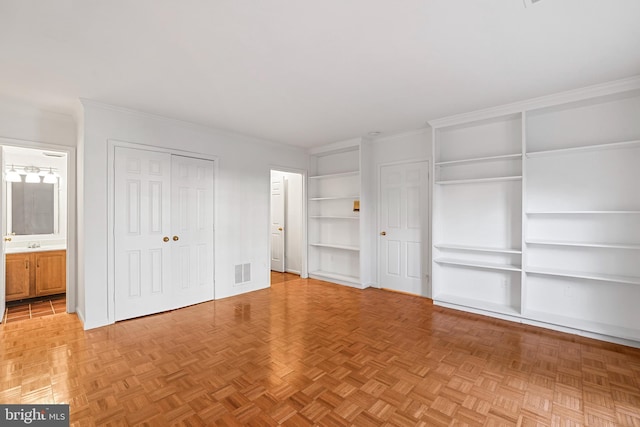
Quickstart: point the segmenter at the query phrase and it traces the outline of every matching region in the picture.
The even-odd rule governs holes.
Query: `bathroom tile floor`
[[[64,313],[66,312],[66,297],[63,293],[62,295],[55,295],[43,298],[8,303],[4,314],[3,323],[7,323],[28,320],[46,316]]]

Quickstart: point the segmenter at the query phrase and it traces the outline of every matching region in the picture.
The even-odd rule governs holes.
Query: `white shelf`
[[[640,277],[636,277],[593,273],[546,268],[534,267],[529,267],[525,269],[525,273],[532,274],[549,275],[563,277],[612,282],[618,283],[640,285]]]
[[[350,196],[344,196],[324,197],[319,197],[311,198],[308,200],[312,201],[316,201],[333,200],[355,199],[359,199],[359,195],[354,195]]]
[[[435,258],[434,262],[441,264],[457,265],[462,266],[478,268],[487,269],[497,270],[512,271],[521,271],[521,267],[516,265],[490,263],[479,261],[470,261],[457,259],[447,258]]]
[[[359,220],[359,217],[355,216],[310,216],[310,218],[317,219],[330,219],[349,220]]]
[[[640,341],[640,330],[636,329],[632,329],[604,323],[591,321],[534,310],[527,310],[522,314],[525,318],[539,322],[547,323],[559,326],[571,328],[587,332],[594,332],[605,335],[633,340]]]
[[[445,294],[442,294],[434,297],[434,301],[477,309],[487,311],[504,314],[517,316],[520,315],[519,310],[511,306],[493,303],[475,299],[468,298]]]
[[[359,251],[360,249],[358,246],[346,245],[329,244],[319,243],[311,243],[310,246],[336,249],[352,251]]]
[[[579,247],[602,248],[623,249],[636,250],[640,250],[640,244],[607,243],[589,242],[580,242],[564,241],[546,240],[530,239],[526,241],[527,244],[538,245],[561,246]]]
[[[489,247],[471,246],[451,244],[435,244],[434,246],[439,249],[445,249],[465,251],[489,252],[494,253],[519,254],[522,254],[522,250],[513,248],[495,248]]]
[[[309,273],[309,276],[314,276],[329,279],[348,282],[359,284],[359,277],[340,274],[326,271],[319,270],[315,271]]]
[[[565,154],[572,154],[592,151],[596,151],[616,149],[631,148],[640,147],[640,140],[635,140],[631,141],[619,142],[612,143],[565,148],[541,151],[526,153],[527,158],[531,158],[562,155]]]
[[[350,172],[338,173],[332,174],[309,176],[309,179],[322,179],[341,178],[346,177],[357,176],[359,175],[359,171],[352,171]]]
[[[500,181],[512,181],[521,180],[523,176],[505,176],[501,177],[481,178],[470,179],[454,180],[436,181],[435,183],[439,185],[466,184],[469,183],[497,182]]]
[[[589,215],[594,214],[594,215],[609,214],[640,214],[640,210],[611,210],[607,211],[603,210],[583,210],[581,211],[544,211],[526,212],[526,215],[581,215],[585,214]]]
[[[447,161],[435,162],[434,165],[437,166],[443,166],[456,165],[470,163],[477,163],[489,161],[515,159],[522,158],[522,154],[506,154],[508,155],[503,155],[484,157],[472,158],[459,160]]]

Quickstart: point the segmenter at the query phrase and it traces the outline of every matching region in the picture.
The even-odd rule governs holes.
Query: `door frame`
[[[269,201],[268,204],[269,219],[267,222],[267,231],[265,235],[268,237],[267,253],[268,255],[267,259],[271,260],[271,240],[270,236],[271,232],[270,214],[271,210],[271,175],[273,171],[292,173],[301,175],[302,179],[302,207],[301,212],[302,218],[301,235],[302,239],[301,244],[301,267],[300,278],[308,278],[308,247],[307,243],[308,239],[307,218],[307,170],[275,165],[268,165],[267,192]],[[269,284],[270,286],[270,277]]]
[[[55,151],[65,153],[67,156],[66,168],[67,176],[66,188],[67,194],[67,224],[66,237],[67,241],[66,245],[67,249],[66,264],[66,313],[75,313],[77,305],[76,299],[77,295],[77,222],[76,218],[77,212],[76,198],[77,186],[76,153],[76,147],[49,143],[0,137],[0,146],[9,146],[23,148],[33,149],[41,151]],[[6,293],[6,287],[5,280],[3,277],[0,281],[0,292]],[[6,262],[4,250],[2,252],[2,262]]]
[[[114,139],[107,139],[107,176],[108,180],[107,197],[108,230],[107,237],[107,316],[108,324],[115,324],[115,203],[115,151],[116,147],[158,152],[213,161],[213,177],[214,181],[213,192],[213,198],[214,204],[213,217],[214,240],[213,244],[214,264],[214,301],[216,296],[215,287],[216,270],[215,266],[216,242],[216,228],[218,215],[219,203],[217,203],[218,185],[218,173],[219,163],[218,156],[204,153],[188,151],[184,150],[172,149],[146,144],[137,143]]]
[[[425,162],[427,166],[426,204],[426,217],[421,225],[428,231],[428,240],[422,243],[427,252],[427,256],[421,253],[423,272],[426,272],[427,295],[422,297],[432,298],[432,274],[431,270],[432,264],[431,260],[432,256],[432,252],[431,248],[432,242],[431,216],[432,198],[432,185],[431,180],[433,175],[431,168],[432,158],[425,157],[408,160],[404,160],[391,162],[379,163],[376,172],[377,176],[376,178],[377,186],[376,195],[377,193],[376,210],[376,256],[375,261],[377,265],[376,272],[376,276],[377,288],[382,289],[382,284],[380,283],[381,273],[380,252],[381,242],[379,233],[381,229],[382,199],[382,187],[381,176],[383,167]]]

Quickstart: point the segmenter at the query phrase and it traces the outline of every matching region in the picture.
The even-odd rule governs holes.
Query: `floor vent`
[[[251,281],[251,263],[246,263],[242,264],[235,265],[235,285],[245,283]]]

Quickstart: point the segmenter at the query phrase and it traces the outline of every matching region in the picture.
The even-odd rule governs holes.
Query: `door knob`
[[[381,232],[380,233],[381,236],[386,236],[386,231],[383,231]]]
[[[4,241],[8,242],[12,241],[12,238],[10,237],[4,237]]]
[[[168,236],[164,236],[166,237],[163,237],[163,241],[166,242],[168,242],[170,240]]]
[[[284,228],[280,227],[279,226],[278,231],[283,231],[283,229]]]
[[[178,241],[179,239],[180,238],[176,235],[173,236],[173,241]]]

